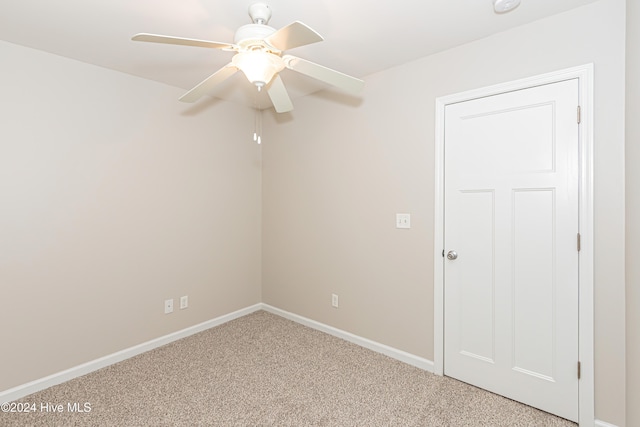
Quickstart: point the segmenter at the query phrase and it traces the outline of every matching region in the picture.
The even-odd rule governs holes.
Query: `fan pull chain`
[[[253,138],[254,142],[257,142],[257,144],[261,144],[262,124],[262,112],[259,108],[255,108],[254,125],[254,131]]]

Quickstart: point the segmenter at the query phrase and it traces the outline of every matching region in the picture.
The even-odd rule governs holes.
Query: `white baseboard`
[[[84,375],[178,340],[260,310],[264,310],[295,322],[329,334],[385,355],[433,373],[433,362],[406,352],[391,347],[286,311],[277,308],[263,303],[259,303],[254,305],[184,329],[102,357],[68,369],[30,382],[4,391],[0,391],[0,402],[11,402],[31,394]],[[600,427],[608,427],[604,425]]]
[[[263,303],[259,303],[248,307],[152,340],[143,343],[54,374],[4,391],[0,392],[0,403],[11,402],[31,394],[84,375],[186,337],[220,325],[230,321],[257,311],[263,310],[347,341],[419,368],[430,372],[434,372],[434,362],[429,360],[339,329],[307,318]],[[595,419],[594,427],[618,427],[612,424]]]
[[[11,402],[36,392],[81,376],[116,363],[197,333],[225,323],[262,309],[262,303],[251,306],[184,329],[111,354],[77,366],[19,386],[0,392],[0,403]]]
[[[612,424],[599,420],[595,420],[594,427],[617,427],[616,425]]]
[[[434,365],[432,361],[412,354],[353,334],[319,322],[280,309],[263,303],[262,308],[263,310],[312,328],[337,337],[366,348],[427,371],[434,372]]]

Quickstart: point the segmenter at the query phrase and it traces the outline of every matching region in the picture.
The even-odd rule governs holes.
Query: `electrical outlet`
[[[164,301],[164,313],[167,314],[172,313],[173,311],[173,299],[169,299]]]
[[[337,294],[332,294],[332,307],[337,308],[339,307],[339,298]]]
[[[184,309],[188,308],[188,295],[187,295],[180,297],[180,309]]]

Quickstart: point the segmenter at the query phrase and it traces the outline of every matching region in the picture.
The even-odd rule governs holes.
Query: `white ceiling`
[[[130,40],[132,35],[143,32],[233,43],[234,32],[239,26],[249,23],[248,6],[256,0],[0,0],[0,39],[178,87],[188,90],[229,62],[233,53],[203,48],[134,42]],[[499,15],[493,12],[492,0],[400,0],[385,2],[358,0],[266,0],[274,13],[268,25],[279,28],[299,19],[325,37],[323,42],[301,47],[287,52],[359,78],[517,26],[596,1],[592,0],[522,0],[522,4],[510,13]],[[256,98],[256,88],[249,84],[240,72],[212,92],[213,96],[250,105],[268,106],[265,97]],[[326,86],[304,76],[285,69],[281,74],[292,100]]]

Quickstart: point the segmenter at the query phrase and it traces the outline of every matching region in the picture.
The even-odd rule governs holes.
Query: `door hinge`
[[[581,122],[581,108],[579,105],[577,108],[577,123],[580,124]]]
[[[581,236],[579,232],[577,235],[577,251],[580,252],[581,248]]]
[[[581,364],[578,360],[577,365],[577,374],[579,380],[581,377]]]

